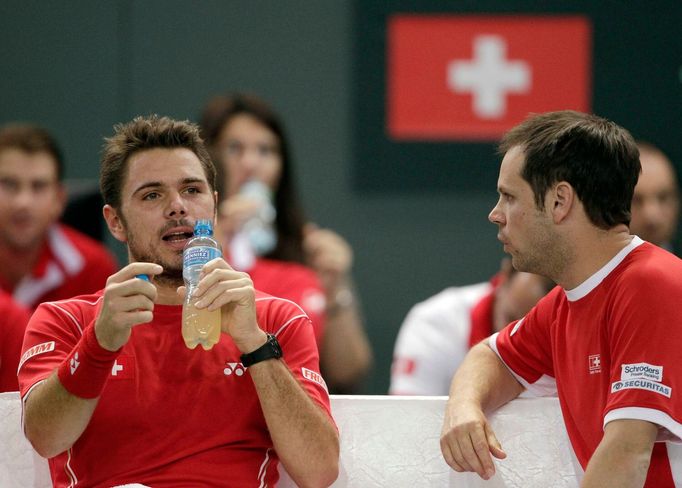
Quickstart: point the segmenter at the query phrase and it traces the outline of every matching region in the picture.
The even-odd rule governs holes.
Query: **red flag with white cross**
[[[387,125],[389,135],[396,140],[497,140],[509,129],[533,113],[567,109],[589,112],[591,95],[591,26],[587,18],[576,16],[427,16],[400,14],[390,18],[388,27],[387,104]]]

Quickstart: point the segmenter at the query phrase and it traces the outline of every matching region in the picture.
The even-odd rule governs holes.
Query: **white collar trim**
[[[593,290],[620,264],[630,252],[645,242],[637,236],[633,236],[631,242],[622,249],[607,263],[604,266],[578,286],[570,290],[564,290],[569,301],[576,301],[583,298]]]

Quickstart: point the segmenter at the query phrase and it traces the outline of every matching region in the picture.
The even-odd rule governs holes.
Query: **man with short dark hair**
[[[57,300],[95,291],[103,287],[108,276],[117,269],[115,258],[102,244],[74,229],[58,222],[66,202],[66,193],[62,183],[63,165],[61,153],[55,141],[46,130],[33,125],[11,124],[0,128],[0,288],[11,294],[16,301],[29,308],[35,308],[40,302]]]
[[[533,116],[506,134],[500,146],[503,157],[498,180],[499,199],[488,218],[499,227],[498,237],[518,270],[542,274],[559,284],[524,317],[472,349],[452,381],[440,444],[445,460],[455,471],[474,471],[487,480],[496,471],[490,454],[500,459],[506,456],[484,414],[518,396],[525,388],[538,395],[557,393],[571,445],[584,471],[582,487],[670,487],[682,477],[681,453],[670,444],[682,441],[682,403],[679,396],[682,386],[679,352],[682,345],[682,317],[678,310],[682,295],[682,262],[670,253],[629,234],[630,206],[640,169],[638,149],[629,133],[614,123],[592,115],[566,111]]]
[[[338,475],[339,436],[331,416],[328,392],[319,371],[318,353],[310,320],[297,304],[257,292],[247,274],[235,271],[220,257],[205,264],[195,293],[197,309],[221,310],[221,332],[219,342],[209,350],[186,348],[181,333],[183,287],[183,249],[198,219],[216,219],[215,171],[195,125],[162,117],[140,117],[117,127],[114,136],[108,139],[103,153],[100,184],[105,203],[104,216],[112,236],[127,244],[130,264],[108,278],[106,287],[97,293],[39,306],[28,325],[19,375],[26,435],[38,452],[50,460],[54,486],[108,486],[135,482],[155,486],[275,486],[279,460],[299,486],[329,486]]]

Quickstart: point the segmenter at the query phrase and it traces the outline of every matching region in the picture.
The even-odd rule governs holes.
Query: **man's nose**
[[[502,214],[499,210],[499,201],[493,208],[490,212],[488,216],[488,220],[492,223],[497,224],[501,224],[503,219]]]
[[[168,208],[166,213],[168,218],[173,217],[182,216],[186,215],[186,209],[184,201],[179,193],[175,193],[171,198],[169,202]]]

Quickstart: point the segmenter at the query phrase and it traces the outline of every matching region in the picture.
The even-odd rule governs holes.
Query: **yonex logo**
[[[224,375],[229,376],[233,374],[236,376],[243,376],[246,369],[241,362],[233,362],[231,363],[226,363],[227,366],[223,369]]]
[[[76,352],[70,361],[70,371],[72,375],[73,375],[78,367],[79,367],[80,363],[78,359],[78,352]]]

